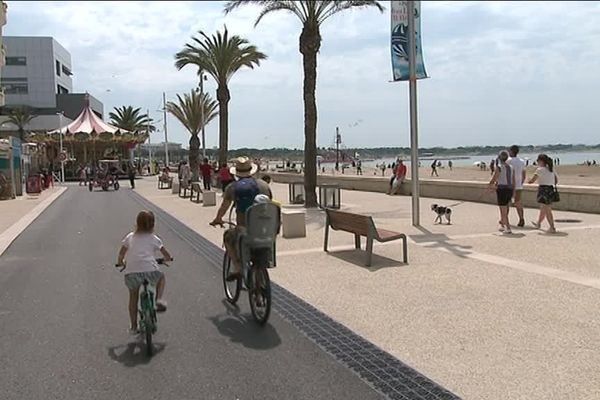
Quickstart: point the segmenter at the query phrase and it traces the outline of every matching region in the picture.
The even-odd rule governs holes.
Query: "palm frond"
[[[328,3],[321,11],[317,18],[319,25],[332,16],[342,11],[347,10],[353,8],[364,8],[373,7],[377,8],[382,13],[385,9],[380,3],[380,1],[372,0],[356,0],[354,1],[324,1],[321,3]]]
[[[218,114],[216,101],[212,99],[208,93],[197,93],[194,89],[190,93],[186,93],[182,95],[177,94],[177,102],[170,101],[166,105],[167,111],[175,117],[185,128],[192,135],[198,135],[202,128],[214,119]]]
[[[234,1],[228,1],[224,7],[225,15],[242,6],[249,4],[261,5],[262,9],[254,24],[256,27],[264,17],[269,14],[276,11],[287,11],[295,15],[304,23],[308,17],[305,1],[273,0],[268,1],[254,0],[238,0]]]

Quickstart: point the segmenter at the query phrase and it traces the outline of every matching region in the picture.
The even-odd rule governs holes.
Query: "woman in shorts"
[[[544,219],[547,219],[550,227],[547,233],[556,233],[556,232],[552,210],[552,203],[557,201],[556,184],[558,183],[558,179],[553,167],[553,162],[551,158],[545,154],[540,154],[537,159],[537,163],[538,167],[535,173],[529,181],[530,184],[538,182],[537,202],[541,204],[538,220],[537,222],[532,222],[535,228],[540,229]]]
[[[513,234],[508,219],[509,205],[514,192],[515,184],[515,178],[513,169],[506,162],[510,156],[507,151],[501,151],[498,158],[498,163],[491,180],[489,184],[492,190],[495,186],[497,197],[497,202],[500,212],[499,231],[505,234]]]

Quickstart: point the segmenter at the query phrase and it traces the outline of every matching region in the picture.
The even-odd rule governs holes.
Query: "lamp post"
[[[411,157],[411,172],[412,194],[412,222],[413,226],[420,226],[420,207],[418,151],[418,136],[417,113],[417,89],[416,66],[416,43],[415,20],[415,1],[407,1],[408,10],[407,14],[408,22],[408,43],[409,51],[408,55],[409,61],[409,97],[410,119]]]
[[[167,124],[167,120],[166,99],[166,94],[167,93],[163,92],[163,112],[165,144],[165,166],[168,167],[169,165],[169,155],[168,145]]]
[[[202,150],[203,158],[206,158],[206,154],[205,133],[205,126],[206,124],[204,118],[204,103],[202,103],[201,110],[202,130],[201,134],[202,136]],[[201,98],[203,98],[203,81],[208,78],[204,75],[204,74],[203,70],[199,70],[199,85]]]
[[[62,130],[63,116],[63,112],[61,111],[57,113],[59,118],[59,140],[60,152],[59,159],[61,163],[61,183],[65,183],[65,177],[64,162],[62,158],[63,150],[63,135]]]

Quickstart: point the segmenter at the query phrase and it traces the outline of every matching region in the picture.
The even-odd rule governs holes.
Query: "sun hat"
[[[240,157],[235,160],[235,166],[231,167],[230,170],[231,174],[235,175],[241,178],[249,177],[255,174],[258,170],[258,166],[252,162],[251,162],[249,158],[245,157]]]

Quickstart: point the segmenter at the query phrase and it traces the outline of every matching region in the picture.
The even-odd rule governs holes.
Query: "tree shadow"
[[[215,326],[221,335],[229,338],[231,342],[241,344],[245,347],[257,350],[266,350],[274,348],[278,346],[282,343],[281,338],[275,328],[268,321],[264,326],[260,326],[251,316],[245,315],[240,312],[239,307],[232,305],[225,300],[222,301],[226,309],[226,313],[213,316],[208,318]]]
[[[120,363],[126,367],[135,367],[139,365],[144,365],[149,363],[152,357],[149,357],[146,352],[146,347],[145,343],[140,337],[137,341],[128,343],[125,345],[121,345],[113,346],[108,348],[108,354],[111,359]],[[155,342],[153,344],[153,355],[157,355],[165,349],[166,345],[165,343]]]
[[[420,235],[409,235],[412,240],[417,244],[421,243],[426,244],[424,247],[428,248],[445,250],[453,254],[458,257],[465,258],[472,253],[471,251],[472,246],[449,243],[450,238],[445,234],[440,234],[434,233],[423,227],[420,226],[416,228],[424,234]]]

